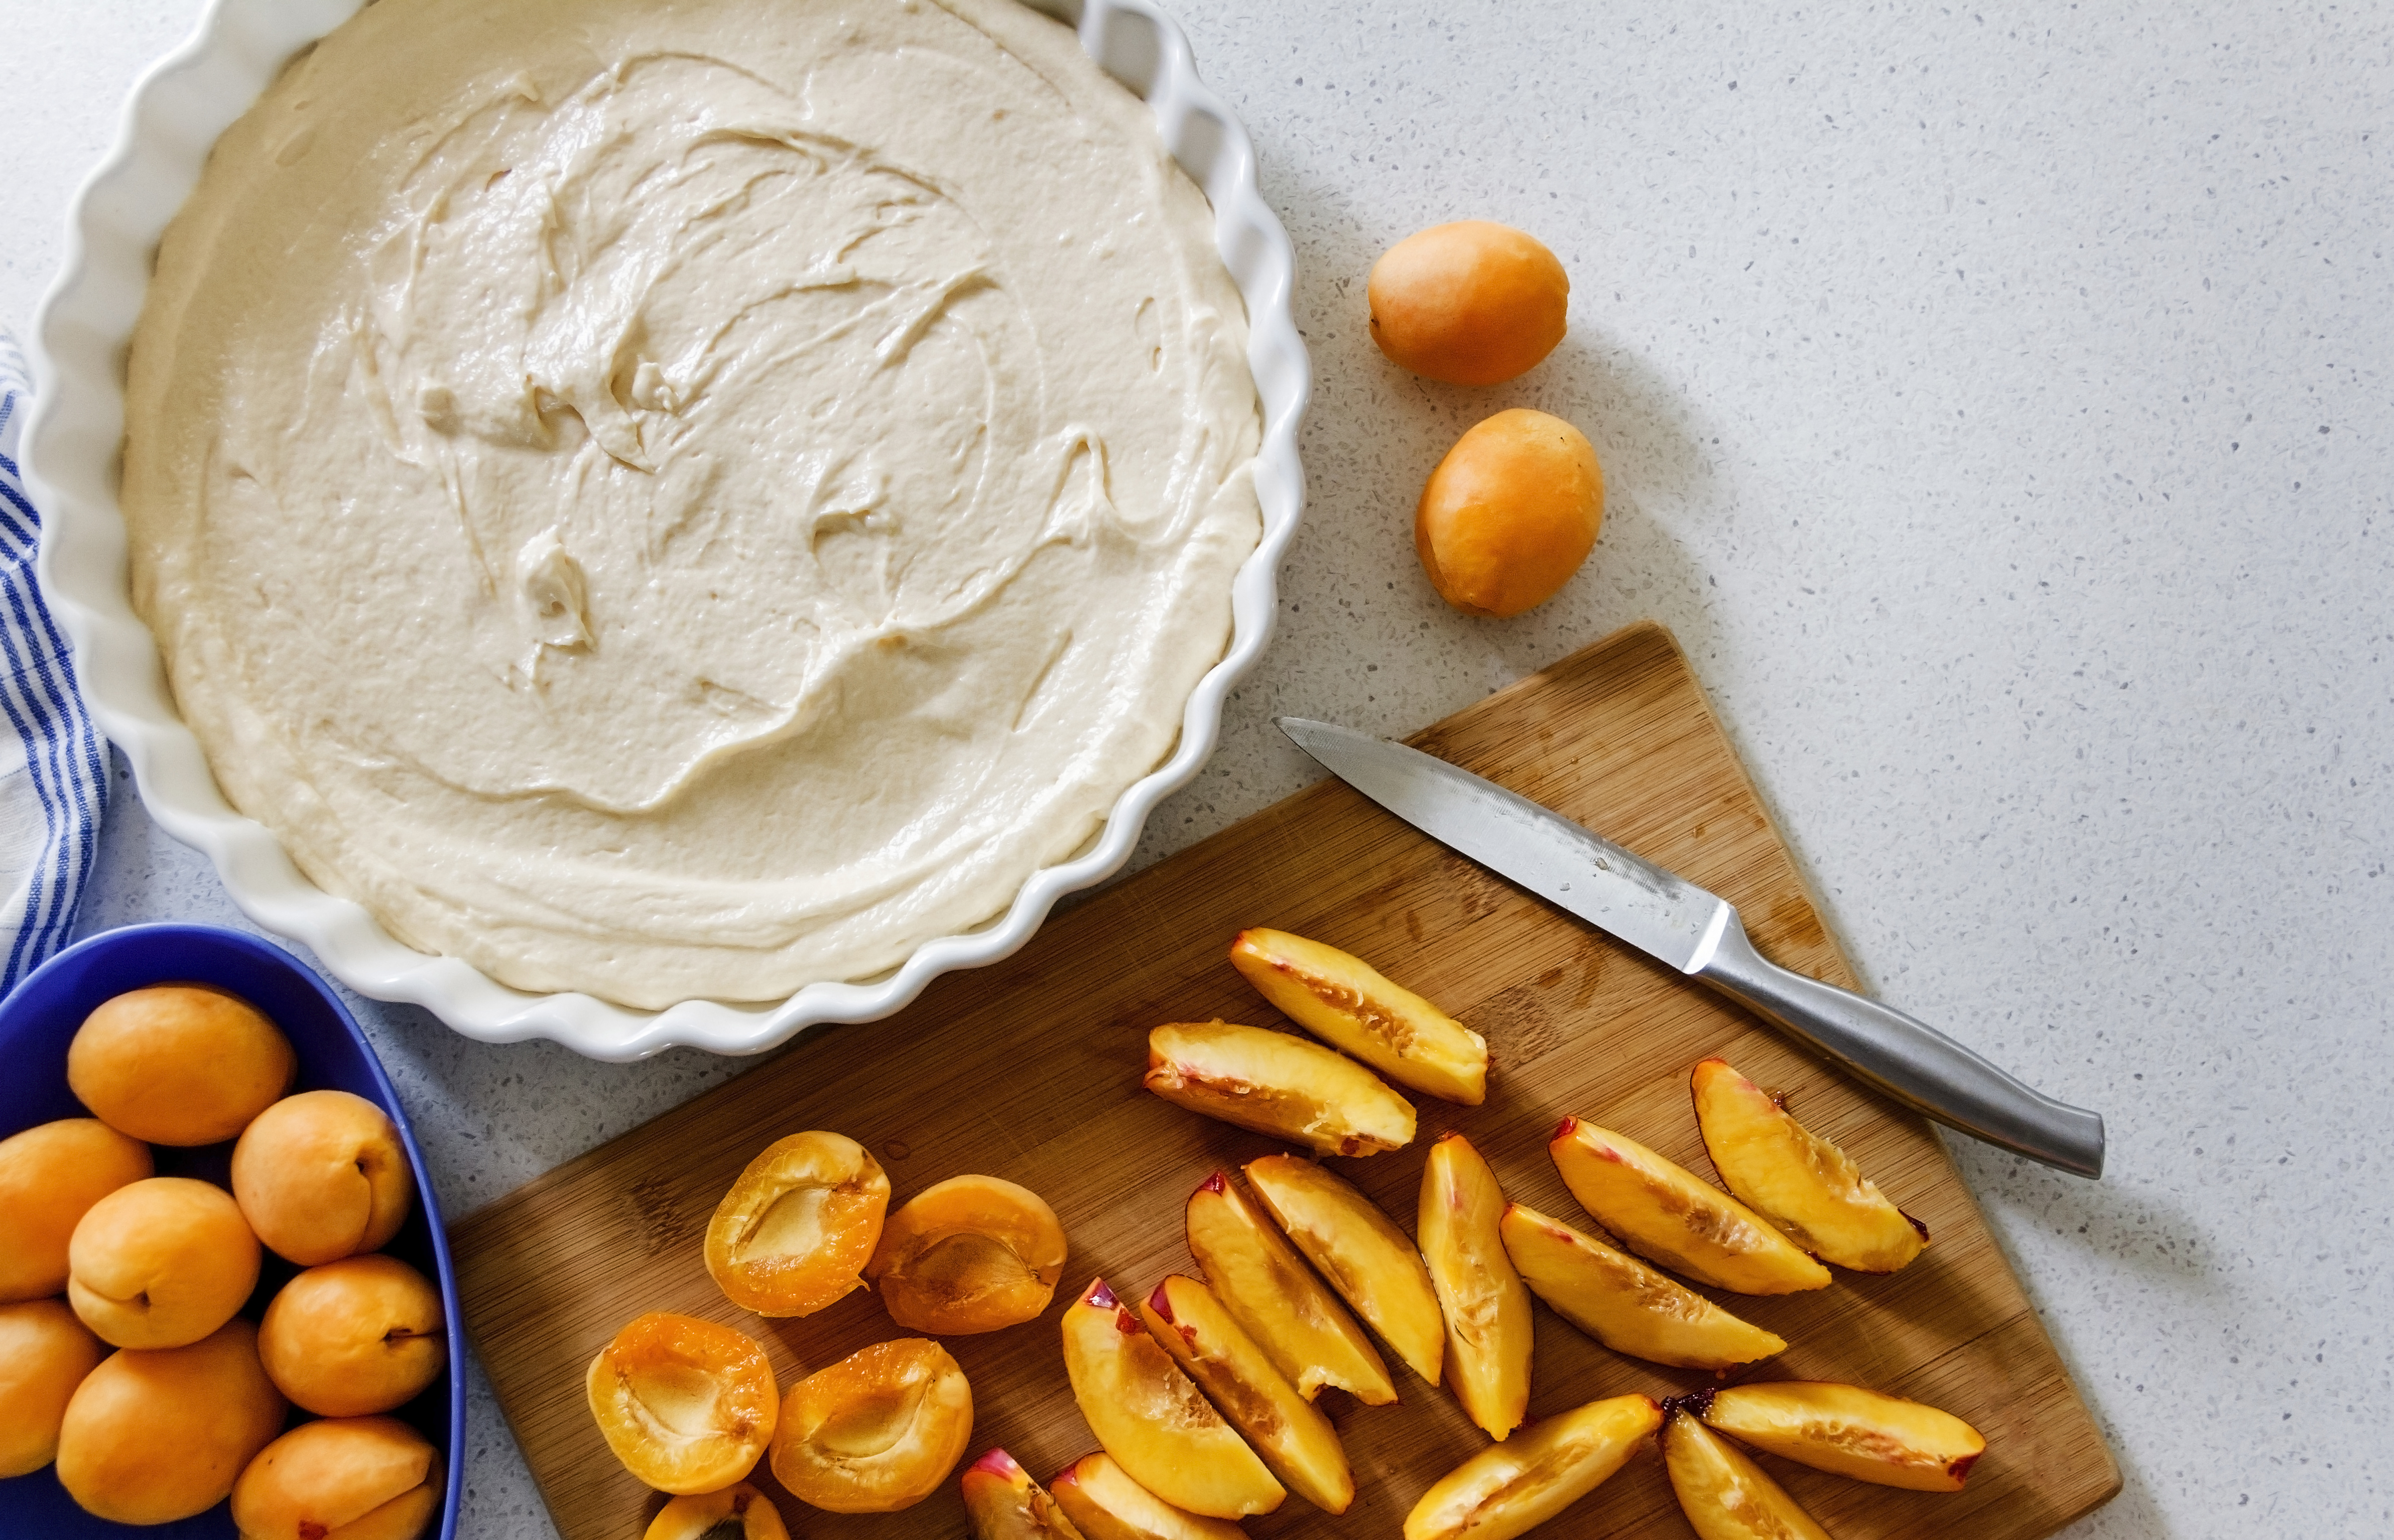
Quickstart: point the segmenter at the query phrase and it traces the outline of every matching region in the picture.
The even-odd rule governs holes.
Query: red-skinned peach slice
[[[1767,1358],[1786,1349],[1785,1340],[1741,1319],[1641,1262],[1552,1218],[1519,1204],[1510,1204],[1499,1228],[1507,1253],[1528,1288],[1559,1314],[1617,1353],[1675,1366],[1721,1370]]]
[[[1420,1248],[1442,1310],[1446,1334],[1448,1379],[1467,1415],[1494,1440],[1503,1442],[1526,1415],[1532,1351],[1532,1314],[1529,1295],[1503,1246],[1499,1226],[1506,1203],[1487,1163],[1463,1135],[1450,1132],[1431,1147],[1420,1191],[1418,1227]]]
[[[1232,1520],[1278,1508],[1286,1491],[1231,1425],[1223,1418],[1132,1310],[1122,1305],[1100,1277],[1062,1315],[1065,1364],[1077,1403],[1101,1445],[1135,1481],[1165,1501],[1195,1514]]]
[[[778,1318],[810,1315],[863,1285],[862,1271],[878,1247],[890,1191],[888,1176],[870,1152],[850,1138],[825,1131],[806,1131],[779,1139],[749,1163],[718,1204],[704,1238],[704,1256],[708,1271],[731,1302],[760,1314]]]
[[[815,1507],[839,1513],[880,1513],[908,1508],[935,1492],[962,1457],[969,1442],[974,1412],[969,1382],[944,1347],[927,1338],[906,1338],[870,1346],[797,1382],[783,1404],[769,1456],[773,1474],[795,1497]]]
[[[1344,1450],[1327,1419],[1299,1395],[1207,1288],[1197,1280],[1177,1275],[1166,1278],[1137,1310],[1142,1322],[1289,1490],[1328,1513],[1342,1514],[1352,1502],[1355,1485]]]
[[[1838,1147],[1806,1129],[1775,1099],[1717,1057],[1699,1061],[1691,1074],[1691,1094],[1702,1135],[1714,1166],[1730,1191],[1782,1230],[1796,1245],[1826,1262],[1862,1272],[1892,1273],[1912,1261],[1927,1244],[1927,1229],[1897,1208]]]
[[[962,1493],[974,1540],[1085,1540],[1080,1532],[1048,1492],[1041,1488],[1004,1448],[993,1448],[974,1463],[961,1479]]]
[[[1101,1452],[1087,1454],[1058,1474],[1049,1484],[1055,1499],[1088,1540],[1245,1540],[1243,1529],[1232,1521],[1189,1513],[1163,1501],[1131,1480],[1112,1457]]]
[[[1985,1448],[1984,1437],[1961,1418],[1926,1404],[1846,1384],[1794,1381],[1736,1386],[1714,1393],[1698,1406],[1704,1422],[1762,1450],[1820,1469],[1874,1484],[1929,1492],[1958,1492]]]
[[[586,1376],[586,1394],[594,1418],[612,1451],[632,1475],[651,1487],[674,1494],[704,1494],[746,1479],[773,1437],[779,1414],[774,1377],[764,1351],[751,1337],[730,1327],[687,1316],[654,1311],[635,1319],[594,1359]]]
[[[789,1540],[787,1529],[772,1501],[752,1484],[741,1482],[715,1493],[674,1497],[660,1509],[645,1532],[642,1540]]]
[[[1187,1244],[1222,1304],[1303,1397],[1311,1402],[1325,1384],[1345,1389],[1365,1404],[1387,1404],[1398,1398],[1385,1364],[1361,1327],[1316,1277],[1281,1232],[1258,1212],[1225,1172],[1216,1172],[1191,1195],[1186,1209]]]
[[[1049,1205],[1028,1189],[999,1178],[969,1174],[945,1179],[919,1192],[889,1216],[864,1277],[876,1288],[893,1320],[911,1330],[964,1336],[1000,1329],[1036,1318],[1049,1304],[1068,1254],[1065,1231]]]
[[[1217,1020],[1209,1023],[1170,1023],[1152,1029],[1144,1087],[1175,1105],[1243,1127],[1304,1145],[1317,1153],[1364,1156],[1402,1147],[1414,1137],[1414,1107],[1364,1067],[1313,1042],[1287,1033]]]
[[[1761,1217],[1641,1143],[1578,1119],[1564,1118],[1548,1150],[1566,1185],[1585,1210],[1632,1250],[1676,1271],[1717,1287],[1752,1295],[1779,1295],[1828,1286],[1830,1273]]]
[[[1516,1438],[1480,1452],[1432,1485],[1406,1518],[1403,1540],[1509,1540],[1557,1516],[1618,1471],[1662,1423],[1662,1409],[1648,1397],[1634,1394],[1600,1400],[1529,1425]]]
[[[1273,1006],[1307,1030],[1405,1086],[1456,1103],[1476,1106],[1484,1102],[1489,1059],[1484,1040],[1424,998],[1389,981],[1361,959],[1336,948],[1281,930],[1255,928],[1239,933],[1230,949],[1230,962]]]
[[[1662,1438],[1667,1473],[1684,1516],[1702,1540],[1831,1540],[1828,1534],[1798,1504],[1739,1449],[1708,1429],[1683,1407],[1673,1407]]]
[[[1412,1242],[1387,1215],[1350,1184],[1314,1163],[1293,1155],[1271,1155],[1255,1160],[1243,1168],[1259,1202],[1325,1280],[1401,1359],[1430,1385],[1439,1385],[1446,1348],[1443,1316],[1425,1262]]]

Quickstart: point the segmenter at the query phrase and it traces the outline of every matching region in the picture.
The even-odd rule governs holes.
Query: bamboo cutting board
[[[662,1501],[620,1469],[585,1406],[585,1366],[625,1322],[648,1310],[678,1310],[738,1325],[768,1346],[782,1387],[870,1343],[906,1335],[862,1291],[809,1319],[769,1322],[730,1305],[704,1271],[699,1243],[712,1209],[743,1165],[773,1139],[813,1126],[845,1131],[877,1152],[899,1203],[932,1181],[968,1171],[1006,1176],[1045,1195],[1067,1226],[1073,1253],[1055,1302],[1037,1323],[946,1342],[969,1375],[977,1409],[971,1453],[1005,1445],[1041,1481],[1096,1445],[1070,1396],[1056,1322],[1072,1294],[1100,1273],[1126,1298],[1192,1265],[1182,1240],[1183,1200],[1207,1174],[1279,1146],[1173,1107],[1140,1090],[1147,1029],[1164,1020],[1224,1019],[1285,1027],[1225,959],[1238,928],[1269,924],[1344,946],[1449,1009],[1489,1039],[1493,1067],[1488,1103],[1471,1110],[1421,1098],[1417,1141],[1401,1152],[1334,1163],[1411,1231],[1425,1150],[1440,1132],[1460,1127],[1492,1163],[1508,1197],[1582,1223],[1544,1148],[1567,1112],[1621,1130],[1709,1177],[1686,1085],[1695,1060],[1720,1052],[1852,1154],[1933,1236],[1920,1260],[1888,1278],[1839,1273],[1830,1289],[1770,1299],[1712,1295],[1791,1342],[1790,1350],[1738,1377],[1843,1379],[1934,1403],[1976,1424],[1990,1445],[1960,1494],[1924,1494],[1862,1485],[1764,1456],[1763,1464],[1840,1540],[1930,1535],[2038,1540],[2117,1492],[2118,1469],[1978,1210],[1928,1125],[1806,1056],[1752,1017],[1443,849],[1333,780],[1275,805],[1053,920],[1012,960],[942,979],[890,1020],[820,1032],[767,1063],[475,1212],[452,1231],[469,1332],[566,1540],[635,1540]],[[1760,949],[1779,962],[1848,987],[1854,981],[1672,637],[1651,623],[1624,630],[1429,729],[1413,742],[1572,816],[1731,900]],[[1355,1506],[1335,1520],[1296,1498],[1246,1526],[1254,1536],[1393,1536],[1427,1484],[1486,1444],[1444,1389],[1427,1388],[1388,1354],[1403,1402],[1375,1409],[1324,1392],[1359,1481]],[[1538,1305],[1532,1416],[1630,1390],[1663,1398],[1711,1379],[1614,1356]],[[1548,1528],[1555,1536],[1686,1537],[1658,1458],[1646,1454]],[[954,1481],[913,1510],[868,1518],[818,1514],[786,1497],[760,1463],[756,1477],[803,1540],[961,1535],[966,1524]]]

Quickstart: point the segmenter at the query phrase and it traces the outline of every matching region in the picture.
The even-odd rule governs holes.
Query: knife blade
[[[2100,1115],[2045,1097],[1953,1039],[1897,1009],[1771,964],[1754,949],[1732,904],[1517,793],[1427,753],[1325,722],[1284,716],[1278,724],[1296,744],[1336,776],[1401,820],[1533,894],[1674,968],[1743,1003],[1908,1106],[1966,1134],[2077,1176],[2100,1177],[2106,1138]]]

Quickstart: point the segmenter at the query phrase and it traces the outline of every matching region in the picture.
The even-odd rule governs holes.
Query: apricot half
[[[1442,1310],[1423,1257],[1401,1230],[1356,1188],[1317,1164],[1292,1155],[1271,1155],[1249,1163],[1243,1170],[1262,1206],[1342,1298],[1413,1370],[1432,1386],[1439,1385],[1446,1349]]]
[[[1388,1404],[1398,1399],[1387,1367],[1361,1327],[1317,1278],[1282,1233],[1256,1209],[1224,1172],[1215,1172],[1190,1198],[1185,1214],[1187,1244],[1223,1305],[1307,1401],[1313,1400],[1325,1385],[1345,1389],[1367,1405]]]
[[[789,1540],[787,1529],[772,1501],[754,1486],[743,1481],[716,1493],[678,1496],[668,1501],[651,1521],[642,1540]]]
[[[1569,278],[1551,250],[1523,231],[1492,221],[1467,220],[1430,227],[1401,241],[1375,261],[1367,283],[1371,336],[1388,358],[1410,371],[1441,382],[1475,386],[1499,383],[1519,375],[1541,362],[1564,336],[1567,326]]]
[[[1562,1316],[1617,1353],[1675,1366],[1723,1370],[1784,1351],[1785,1339],[1751,1324],[1639,1261],[1543,1213],[1514,1203],[1506,1207],[1499,1230],[1507,1253],[1529,1290]]]
[[[1039,1486],[1006,1450],[994,1447],[973,1464],[961,1480],[961,1490],[974,1540],[1085,1540],[1081,1533],[1048,1492]]]
[[[810,1315],[863,1285],[862,1271],[879,1245],[890,1191],[888,1178],[874,1156],[854,1139],[828,1131],[806,1131],[777,1140],[748,1164],[717,1206],[705,1236],[704,1251],[707,1270],[729,1299],[761,1315],[783,1317]]]
[[[818,1508],[841,1513],[889,1512],[911,1507],[935,1492],[967,1450],[973,1422],[973,1398],[964,1371],[942,1346],[927,1338],[909,1338],[873,1345],[800,1381],[788,1392],[771,1444],[770,1469],[794,1496]]]
[[[1624,1136],[1574,1118],[1565,1118],[1549,1144],[1549,1153],[1569,1190],[1587,1212],[1632,1250],[1702,1283],[1749,1295],[1777,1295],[1826,1287],[1832,1280],[1827,1270],[1760,1216],[1657,1152]]]
[[[67,1061],[68,1081],[76,1097],[107,1125],[135,1139],[172,1146],[199,1146],[230,1139],[288,1088],[297,1065],[293,1048],[274,1024],[246,1001],[204,986],[177,984],[138,989],[107,1000],[87,1017],[70,1044]]]
[[[0,1305],[0,1479],[24,1475],[48,1465],[56,1455],[62,1419],[72,1394],[103,1358],[104,1348],[64,1303],[53,1298]]]
[[[413,1173],[395,1125],[380,1107],[349,1092],[327,1089],[295,1094],[270,1106],[243,1132],[231,1157],[230,1186],[246,1219],[266,1246],[304,1268],[377,1249],[390,1243],[408,1216],[414,1194]]]
[[[322,1420],[303,1424],[268,1444],[242,1473],[231,1493],[231,1514],[243,1540],[324,1540],[371,1536],[373,1540],[414,1540],[433,1522],[442,1503],[444,1469],[436,1448],[415,1429],[394,1418],[375,1416]]]
[[[220,1188],[191,1178],[149,1178],[112,1191],[86,1211],[71,1240],[68,1298],[75,1311],[100,1338],[123,1348],[165,1349],[196,1342],[222,1326],[241,1308],[256,1283],[260,1264],[259,1247],[231,1197]]]
[[[281,1430],[287,1407],[259,1364],[251,1323],[236,1318],[196,1343],[170,1349],[125,1349],[108,1357],[84,1379],[68,1404],[59,1433],[56,1473],[68,1493],[89,1513],[125,1524],[158,1524],[201,1513],[227,1497],[243,1468]]]
[[[1170,1023],[1151,1030],[1145,1088],[1176,1105],[1247,1128],[1303,1144],[1319,1153],[1363,1156],[1402,1147],[1413,1139],[1416,1121],[1413,1106],[1361,1065],[1304,1037],[1217,1020],[1206,1023]]]
[[[1490,1166],[1463,1135],[1450,1132],[1432,1147],[1420,1188],[1418,1227],[1420,1248],[1444,1314],[1448,1378],[1467,1415],[1500,1443],[1519,1425],[1526,1412],[1532,1354],[1532,1312],[1529,1296],[1503,1245],[1499,1225],[1506,1204]]]
[[[1621,1469],[1661,1423],[1662,1409],[1647,1396],[1631,1394],[1594,1402],[1528,1426],[1518,1437],[1482,1451],[1434,1483],[1407,1515],[1403,1540],[1509,1540],[1558,1515]]]
[[[1985,1448],[1985,1439],[1965,1420],[1926,1404],[1846,1384],[1795,1381],[1735,1386],[1715,1393],[1698,1408],[1705,1423],[1768,1452],[1823,1470],[1875,1484],[1928,1492],[1958,1492]]]
[[[1927,1244],[1927,1229],[1899,1210],[1838,1147],[1806,1129],[1770,1095],[1717,1057],[1699,1061],[1691,1074],[1691,1094],[1702,1135],[1714,1166],[1729,1190],[1779,1227],[1795,1244],[1826,1262],[1864,1272],[1890,1273],[1910,1263]]]
[[[1666,1470],[1682,1512],[1701,1540],[1831,1540],[1826,1531],[1743,1452],[1707,1428],[1683,1407],[1674,1407],[1662,1439]]]
[[[1241,932],[1230,948],[1231,964],[1277,1008],[1305,1029],[1404,1086],[1450,1101],[1475,1106],[1484,1101],[1489,1059],[1484,1040],[1426,999],[1387,979],[1361,959],[1332,946],[1284,931],[1254,928]]]
[[[893,1321],[913,1330],[962,1336],[996,1330],[1038,1317],[1051,1299],[1068,1252],[1065,1233],[1051,1206],[1029,1190],[1001,1178],[971,1175],[948,1178],[920,1191],[889,1216],[864,1277],[876,1287]]]
[[[0,1141],[0,1303],[42,1298],[63,1291],[69,1275],[68,1244],[78,1222],[97,1201],[120,1188],[154,1174],[150,1148],[92,1118],[72,1118],[36,1125]]]
[[[1486,419],[1463,434],[1427,480],[1417,506],[1414,533],[1417,555],[1434,588],[1453,606],[1467,613],[1496,619],[1517,615],[1552,598],[1584,563],[1600,534],[1604,505],[1603,475],[1592,446],[1576,428],[1559,418],[1530,409],[1511,409]]]
[[[346,1258],[305,1270],[285,1283],[270,1304],[261,1322],[258,1347],[267,1374],[288,1399],[306,1410],[329,1417],[353,1417],[391,1411],[410,1401],[436,1379],[447,1362],[443,1305],[436,1285],[398,1257],[374,1254]]]
[[[1158,1498],[1133,1481],[1110,1455],[1098,1451],[1084,1456],[1053,1478],[1049,1485],[1054,1499],[1087,1540],[1245,1540],[1245,1532],[1232,1521],[1189,1513]]]
[[[1137,1310],[1141,1321],[1288,1489],[1329,1514],[1344,1513],[1353,1501],[1354,1483],[1348,1460],[1327,1418],[1300,1396],[1203,1283],[1179,1275],[1167,1277]]]
[[[594,1418],[611,1449],[630,1473],[652,1488],[677,1494],[710,1493],[747,1478],[773,1437],[780,1411],[774,1377],[764,1350],[751,1337],[732,1328],[685,1315],[656,1311],[635,1319],[594,1359],[586,1377],[586,1394]]]

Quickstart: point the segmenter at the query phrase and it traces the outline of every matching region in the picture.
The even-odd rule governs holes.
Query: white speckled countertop
[[[1676,628],[1871,986],[2065,1099],[2109,1114],[2111,1175],[2090,1186],[1962,1143],[1955,1152],[2118,1452],[2126,1490],[2072,1536],[2393,1533],[2394,1210],[2386,1140],[2394,947],[2394,9],[2365,6],[2151,3],[2019,7],[1822,4],[1177,0],[1204,71],[1244,116],[1300,257],[1298,309],[1318,368],[1305,451],[1314,497],[1287,569],[1280,639],[1232,706],[1223,749],[1148,831],[1145,863],[1298,787],[1311,771],[1267,722],[1286,709],[1401,733],[1640,615]],[[633,1068],[593,1065],[555,1047],[472,1046],[415,1009],[362,1007],[454,1215],[681,1100],[735,1068],[685,1053]],[[1516,622],[1474,623],[1438,602],[1411,554],[1410,510],[1422,477],[1463,427],[1511,403],[1566,415],[1595,441],[1611,494],[1602,546],[1561,599]],[[104,149],[131,76],[187,30],[192,0],[0,0],[10,124],[0,192],[0,322],[23,332],[56,264],[67,196]],[[1570,339],[1532,375],[1485,391],[1427,386],[1383,363],[1363,332],[1361,278],[1379,249],[1417,226],[1470,216],[1521,224],[1557,249],[1575,281]],[[84,929],[161,916],[241,923],[204,862],[154,830],[122,780]],[[550,1533],[502,1419],[478,1382],[466,1532],[476,1538]]]

